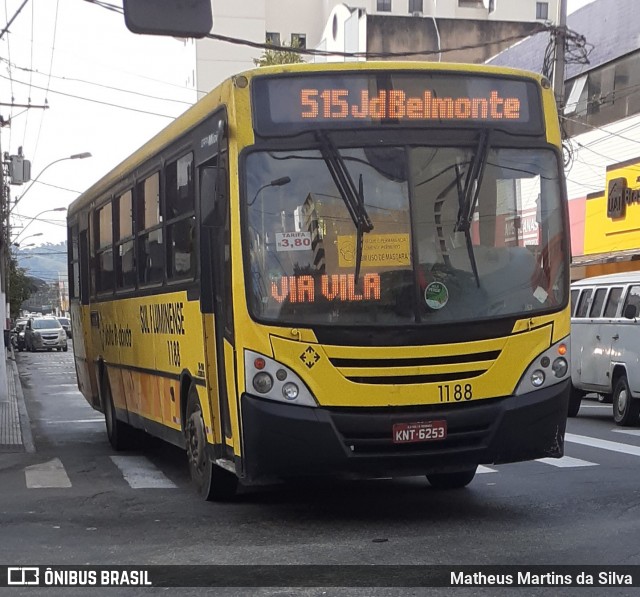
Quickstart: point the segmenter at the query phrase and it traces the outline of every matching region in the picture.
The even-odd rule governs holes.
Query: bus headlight
[[[283,403],[315,407],[319,405],[303,381],[293,370],[277,361],[264,355],[245,349],[244,357],[246,390],[250,392],[252,388],[262,398],[273,400]]]
[[[273,385],[273,379],[269,373],[263,372],[259,372],[254,376],[253,381],[253,386],[255,390],[262,394],[266,394],[272,389]]]
[[[570,338],[567,336],[540,354],[532,361],[517,385],[514,394],[519,395],[524,394],[559,383],[570,378]]]
[[[565,358],[560,357],[560,358],[555,359],[552,365],[552,369],[554,372],[555,376],[560,378],[565,376],[567,372],[568,368],[568,363]]]
[[[282,390],[283,395],[287,400],[291,401],[297,399],[299,393],[299,389],[297,385],[293,383],[289,382],[284,384]]]
[[[531,375],[531,382],[534,387],[541,387],[544,383],[545,379],[545,375],[543,371],[539,370],[535,370]]]

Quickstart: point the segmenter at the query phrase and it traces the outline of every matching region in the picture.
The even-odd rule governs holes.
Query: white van
[[[569,416],[576,416],[583,396],[587,393],[594,392],[602,396],[603,401],[613,403],[613,414],[615,422],[622,426],[638,425],[640,409],[640,272],[628,272],[584,279],[573,283],[571,289],[572,318],[571,323],[571,376],[573,389],[569,407]]]

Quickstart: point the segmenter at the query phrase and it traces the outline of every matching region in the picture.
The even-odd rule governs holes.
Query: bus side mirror
[[[635,319],[637,315],[637,309],[636,305],[630,304],[628,304],[625,308],[623,314],[626,319]]]
[[[210,0],[123,0],[123,6],[126,26],[132,32],[142,34],[163,35],[179,37],[190,37],[201,38],[210,33],[213,27],[213,18]]]

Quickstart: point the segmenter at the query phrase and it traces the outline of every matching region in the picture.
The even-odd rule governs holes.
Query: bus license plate
[[[410,443],[441,440],[445,439],[447,435],[447,425],[445,420],[428,421],[408,423],[399,423],[393,425],[393,443]]]

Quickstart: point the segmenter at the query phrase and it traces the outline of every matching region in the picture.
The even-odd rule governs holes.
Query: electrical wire
[[[176,117],[172,115],[163,114],[135,108],[95,99],[80,96],[50,89],[47,92],[84,101],[131,111],[165,118],[173,119]],[[19,84],[26,85],[28,84],[26,82],[14,80],[14,82]],[[45,88],[33,85],[34,88],[44,90]],[[0,78],[6,79],[8,78],[0,74]]]

